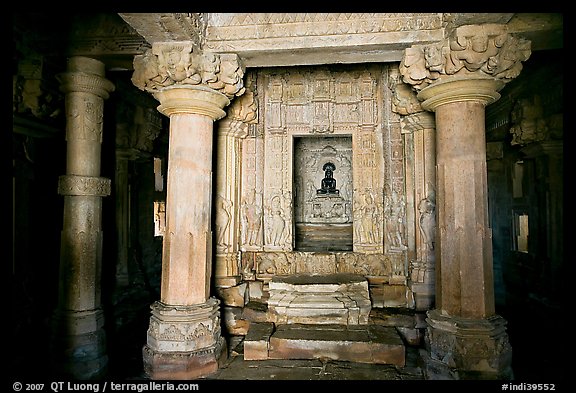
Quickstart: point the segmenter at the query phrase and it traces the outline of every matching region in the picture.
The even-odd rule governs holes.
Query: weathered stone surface
[[[218,288],[217,292],[220,298],[224,305],[234,307],[242,307],[247,304],[249,299],[247,291],[248,287],[247,283],[242,283],[233,287],[225,288]]]
[[[269,283],[270,296],[268,303],[270,319],[277,323],[340,324],[344,325],[353,324],[367,324],[371,306],[367,281],[363,276],[341,273],[326,275],[310,275],[276,276]]]
[[[254,281],[248,281],[249,300],[262,299],[264,296],[263,286],[263,282],[258,280]]]
[[[405,362],[405,349],[400,337],[394,328],[371,325],[367,326],[357,325],[353,326],[337,325],[307,325],[296,324],[292,325],[279,325],[274,333],[270,338],[270,343],[268,355],[270,359],[327,359],[351,361],[363,363],[392,364],[403,366]]]
[[[372,303],[373,307],[401,307],[405,306],[406,302],[407,290],[406,286],[402,286],[396,285],[393,286],[389,285],[384,285],[377,287],[371,287]]]
[[[161,352],[155,351],[146,345],[143,349],[144,370],[151,379],[166,380],[180,380],[195,379],[207,376],[217,371],[220,364],[223,364],[227,357],[226,342],[222,337],[215,346],[200,351],[184,352]]]
[[[274,323],[252,323],[247,335],[246,336],[244,342],[244,360],[262,360],[268,358],[268,354],[269,340],[274,330]]]
[[[226,330],[229,335],[246,335],[248,331],[250,325],[250,321],[242,318],[242,308],[238,307],[223,307],[223,320]]]
[[[262,302],[250,301],[242,310],[242,318],[252,322],[269,322],[268,309],[267,304]]]

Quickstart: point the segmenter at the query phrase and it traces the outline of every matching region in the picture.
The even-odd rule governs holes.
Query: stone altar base
[[[269,282],[269,293],[268,308],[271,322],[279,324],[328,324],[357,325],[367,324],[371,308],[368,282],[365,277],[358,275],[343,273],[336,274],[276,276]]]
[[[335,324],[315,325],[296,324],[275,326],[271,323],[252,323],[249,331],[244,341],[244,360],[286,359],[326,359],[374,364],[388,364],[403,367],[405,363],[405,347],[395,328],[376,325],[339,325]]]

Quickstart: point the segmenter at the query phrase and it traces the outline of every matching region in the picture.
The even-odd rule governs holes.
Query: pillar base
[[[56,311],[52,323],[52,338],[51,361],[54,373],[61,376],[79,380],[93,380],[100,379],[107,374],[108,366],[108,357],[106,353],[106,335],[103,328],[104,322],[104,316],[102,310],[94,310],[74,312],[69,310]]]
[[[227,353],[225,340],[221,335],[221,331],[219,311],[219,300],[211,297],[206,303],[188,306],[168,305],[161,302],[156,302],[151,306],[152,314],[148,331],[147,344],[143,349],[144,371],[151,379],[193,379],[203,377],[211,374],[218,370],[220,364],[226,359]]]
[[[144,371],[151,379],[160,380],[180,380],[197,379],[207,376],[216,372],[219,368],[227,360],[227,347],[226,342],[223,337],[220,337],[217,344],[213,347],[194,352],[165,352],[155,351],[147,345],[143,347],[143,353]]]
[[[433,380],[444,379],[469,380],[513,380],[513,373],[511,365],[512,357],[512,351],[505,328],[506,322],[502,317],[495,315],[486,319],[470,319],[440,314],[439,310],[432,310],[427,313],[428,328],[425,339],[427,354],[424,358],[426,378]]]

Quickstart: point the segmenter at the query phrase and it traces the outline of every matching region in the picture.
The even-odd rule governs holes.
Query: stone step
[[[275,326],[271,323],[253,323],[244,341],[244,360],[282,359],[329,359],[333,360],[375,364],[388,364],[401,367],[405,365],[406,350],[403,342],[395,328],[377,325],[326,325],[284,324]]]

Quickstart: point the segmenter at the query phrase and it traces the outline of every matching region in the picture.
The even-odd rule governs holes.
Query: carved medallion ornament
[[[134,63],[134,73],[132,77],[133,84],[143,91],[155,92],[169,86],[180,85],[200,85],[222,93],[229,99],[243,94],[245,90],[243,81],[244,71],[236,54],[218,54],[210,52],[194,51],[192,42],[174,42],[154,43],[152,49],[147,50],[144,54],[135,56]]]
[[[404,82],[412,85],[415,90],[419,91],[433,83],[442,80],[445,76],[480,77],[491,77],[506,83],[518,76],[522,68],[522,62],[528,59],[531,53],[530,41],[514,37],[507,33],[507,25],[493,24],[467,25],[456,28],[452,36],[441,42],[427,45],[418,45],[407,48],[400,64],[400,71]]]

